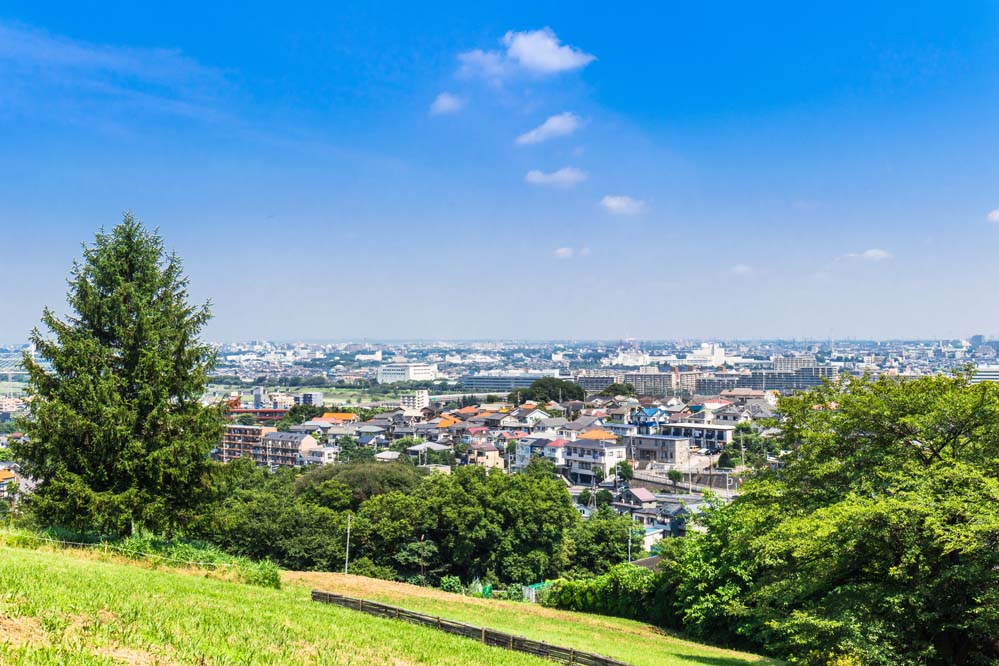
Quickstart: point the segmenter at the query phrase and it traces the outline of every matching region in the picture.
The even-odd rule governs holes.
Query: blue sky
[[[114,2],[12,2],[0,6],[0,243],[4,281],[0,342],[21,341],[44,307],[63,304],[66,272],[83,242],[131,208],[185,258],[195,297],[214,301],[213,339],[425,338],[946,337],[999,332],[995,287],[999,281],[999,4],[908,2],[904,12],[888,3],[769,3],[649,3],[634,7],[589,3],[241,3],[240,7],[178,2],[154,8]]]

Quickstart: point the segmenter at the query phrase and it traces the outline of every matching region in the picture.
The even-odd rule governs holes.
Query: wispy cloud
[[[466,100],[448,92],[441,92],[434,100],[430,107],[430,113],[433,115],[439,115],[455,113],[463,108],[466,104]]]
[[[563,260],[575,257],[587,257],[591,255],[591,249],[588,247],[582,247],[577,249],[572,247],[558,247],[553,252],[553,256],[557,259]]]
[[[743,277],[752,275],[754,271],[753,267],[747,264],[735,264],[730,270],[731,273],[738,276],[743,276]]]
[[[574,167],[565,167],[554,172],[546,173],[539,170],[532,170],[527,173],[525,177],[526,182],[536,185],[542,185],[560,187],[566,188],[571,187],[587,179],[588,174],[584,171]]]
[[[77,99],[89,102],[114,101],[131,108],[137,107],[171,114],[193,116],[211,114],[214,103],[221,91],[229,87],[221,71],[204,66],[176,49],[142,48],[90,43],[55,35],[19,24],[0,22],[0,66],[7,85],[24,98],[37,98],[35,102],[47,102],[55,97],[63,106]],[[49,94],[55,88],[62,96]],[[40,98],[40,90],[47,91],[44,98]],[[8,102],[12,93],[8,90]]]
[[[987,214],[987,220],[991,222],[999,223],[999,209],[994,209]]]
[[[602,198],[600,203],[603,208],[610,213],[617,215],[636,215],[644,211],[646,206],[645,202],[625,195],[607,195]]]
[[[539,76],[551,75],[581,69],[594,60],[594,56],[574,47],[562,44],[552,29],[547,27],[540,30],[526,31],[508,31],[500,41],[504,50],[485,50],[477,49],[460,53],[458,57],[460,63],[459,76],[476,77],[497,81],[521,73]]]
[[[868,261],[884,261],[892,258],[892,255],[883,249],[873,248],[859,252],[846,254],[846,258],[856,259],[860,259]]]
[[[517,137],[516,141],[517,145],[527,145],[536,144],[553,138],[570,135],[581,126],[582,122],[580,118],[571,112],[565,112],[549,117],[539,126]]]

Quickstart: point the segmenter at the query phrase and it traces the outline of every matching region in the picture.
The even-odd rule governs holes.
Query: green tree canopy
[[[179,257],[166,253],[161,236],[144,228],[130,213],[110,233],[98,232],[94,244],[84,247],[82,261],[74,263],[69,280],[69,314],[63,319],[46,307],[41,320],[50,334],[35,329],[30,337],[40,358],[51,363],[51,371],[27,354],[23,361],[29,373],[29,414],[20,422],[28,437],[12,445],[27,474],[41,481],[29,504],[35,516],[44,524],[121,534],[139,527],[168,532],[185,526],[211,490],[209,451],[220,440],[223,423],[220,408],[202,406],[200,401],[215,359],[212,349],[197,339],[210,316],[208,305],[191,306]]]
[[[578,384],[555,377],[544,377],[533,382],[528,389],[517,389],[509,394],[508,400],[518,404],[530,400],[540,403],[545,403],[552,400],[560,402],[566,400],[584,400],[586,391]]]
[[[666,598],[677,623],[698,636],[754,644],[805,663],[912,664],[994,664],[999,656],[999,386],[991,382],[971,385],[966,376],[913,378],[854,378],[781,401],[783,449],[790,450],[782,470],[763,469],[742,486],[734,503],[706,511],[707,533],[670,541],[664,549]]]
[[[634,385],[630,383],[613,383],[601,391],[598,395],[607,397],[626,396],[634,396],[638,394]]]

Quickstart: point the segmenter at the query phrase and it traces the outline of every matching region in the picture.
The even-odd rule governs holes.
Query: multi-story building
[[[674,374],[670,372],[660,372],[654,368],[641,371],[625,373],[623,379],[625,383],[633,385],[638,395],[647,396],[664,396],[672,394],[675,390]]]
[[[627,447],[608,431],[600,429],[594,429],[580,435],[575,441],[567,442],[564,446],[566,467],[570,480],[576,483],[594,483],[599,476],[605,478],[611,476],[614,466],[627,459]]]
[[[276,466],[294,466],[303,464],[309,450],[320,448],[318,443],[311,435],[304,433],[282,432],[272,432],[265,435],[261,446],[255,454],[254,459],[257,464],[271,467]]]
[[[432,381],[438,378],[437,364],[415,363],[389,363],[379,366],[377,373],[377,383],[385,384],[409,381]]]
[[[794,356],[775,356],[771,358],[772,362],[773,370],[777,372],[795,372],[800,369],[805,368],[816,367],[817,363],[815,355],[811,354],[802,354]]]
[[[266,435],[276,432],[276,428],[259,426],[227,425],[219,451],[220,462],[229,462],[242,457],[254,459],[255,452],[259,451],[263,444],[263,440]]]
[[[227,425],[219,451],[219,457],[222,462],[229,462],[242,457],[249,458],[256,464],[262,466],[273,466],[277,465],[292,466],[303,464],[308,450],[321,448],[315,438],[306,433],[278,432],[274,427],[232,425]]]
[[[635,464],[636,468],[643,469],[654,463],[681,466],[687,465],[690,459],[691,442],[690,438],[665,435],[634,435],[626,438],[630,458]]]
[[[425,390],[418,390],[410,394],[404,395],[400,397],[400,406],[406,410],[421,410],[430,406],[430,402],[429,391]]]
[[[506,393],[521,388],[528,388],[536,381],[545,377],[558,376],[554,373],[520,373],[502,374],[481,373],[463,376],[458,380],[464,390],[472,392],[489,392]]]
[[[294,397],[295,404],[320,406],[324,405],[325,396],[323,392],[304,392],[299,395]]]
[[[732,443],[735,429],[735,425],[723,424],[695,423],[671,423],[662,425],[658,434],[669,437],[687,439],[693,448],[723,448]]]
[[[624,373],[610,373],[588,374],[584,371],[577,375],[575,380],[583,389],[589,393],[601,391],[615,383],[624,383]]]

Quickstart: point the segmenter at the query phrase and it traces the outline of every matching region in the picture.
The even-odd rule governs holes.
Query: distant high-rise
[[[773,370],[777,372],[796,372],[801,369],[816,367],[817,363],[816,358],[814,354],[802,354],[795,356],[776,356],[772,357]]]

